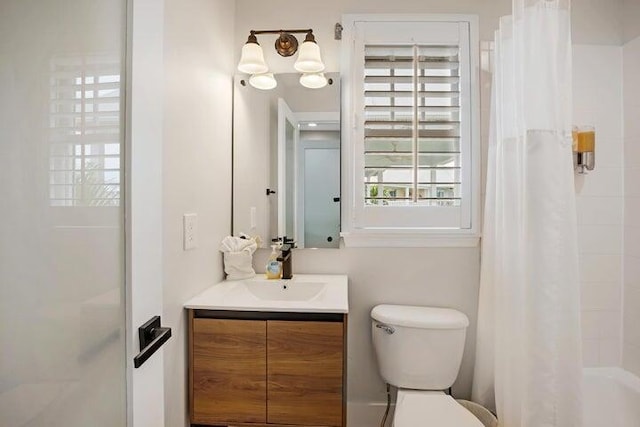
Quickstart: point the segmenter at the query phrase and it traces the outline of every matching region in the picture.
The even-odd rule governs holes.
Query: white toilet
[[[455,381],[459,371],[464,348],[466,331],[469,321],[465,314],[452,309],[427,307],[392,305],[377,305],[371,312],[373,342],[381,375],[387,383],[398,388],[397,399],[393,421],[393,427],[484,427],[479,420],[445,392]]]

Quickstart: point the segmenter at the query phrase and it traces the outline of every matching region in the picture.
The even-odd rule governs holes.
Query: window
[[[49,115],[50,162],[49,175],[49,206],[69,207],[104,206],[118,207],[120,203],[121,153],[120,97],[121,89],[119,60],[104,56],[80,57],[55,57],[51,62]]]
[[[350,184],[345,193],[350,199],[343,219],[345,240],[364,233],[374,233],[379,237],[389,233],[400,234],[418,233],[422,236],[475,236],[477,232],[480,144],[478,127],[479,119],[476,18],[467,16],[382,16],[345,16],[344,56],[348,67],[344,72],[347,93],[344,110],[354,112],[345,117],[347,140],[345,156],[345,173]]]

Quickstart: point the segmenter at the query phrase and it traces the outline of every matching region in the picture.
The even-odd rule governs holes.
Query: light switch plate
[[[183,214],[183,246],[185,251],[195,249],[197,246],[197,214],[193,213]]]

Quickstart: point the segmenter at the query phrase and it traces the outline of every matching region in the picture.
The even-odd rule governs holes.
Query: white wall
[[[576,182],[579,234],[579,249],[582,299],[583,353],[585,366],[616,366],[620,364],[621,349],[623,216],[623,165],[622,82],[622,48],[614,46],[576,45],[574,49],[574,125],[596,125],[596,169],[586,175],[576,175]]]
[[[577,44],[608,45],[612,45],[619,46],[622,42],[623,35],[622,26],[622,13],[624,1],[637,1],[635,0],[571,0],[572,16],[572,34],[573,42]]]
[[[174,427],[186,425],[187,405],[186,318],[183,307],[185,301],[222,278],[221,256],[218,250],[219,241],[230,232],[231,192],[231,126],[233,53],[229,46],[233,45],[234,2],[227,0],[165,0],[165,26],[164,49],[165,64],[164,139],[164,239],[164,302],[163,323],[173,328],[173,336],[164,347],[165,397],[166,426]],[[198,249],[183,252],[182,219],[183,213],[198,213]]]
[[[623,34],[623,42],[626,43],[640,36],[640,1],[636,0],[622,0],[623,4],[622,12]]]
[[[624,229],[624,323],[623,367],[640,376],[640,325],[638,321],[640,309],[640,166],[637,162],[640,157],[640,92],[640,37],[624,45],[624,110],[625,132],[625,206]]]

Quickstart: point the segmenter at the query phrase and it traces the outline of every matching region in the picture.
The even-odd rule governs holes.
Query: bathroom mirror
[[[319,89],[309,89],[299,83],[300,74],[296,73],[275,74],[277,85],[273,90],[260,90],[251,86],[246,75],[237,75],[234,80],[233,141],[233,234],[244,233],[261,236],[265,248],[273,238],[286,236],[295,240],[298,248],[338,248],[340,227],[340,85],[338,73],[327,73],[328,85]]]

